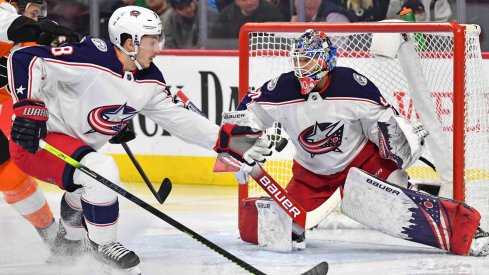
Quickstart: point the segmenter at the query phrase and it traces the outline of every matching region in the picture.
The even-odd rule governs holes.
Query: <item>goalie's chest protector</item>
[[[318,92],[313,92],[305,96],[300,93],[300,84],[292,72],[283,75],[264,84],[254,95],[256,99],[265,110],[284,127],[295,147],[296,151],[294,159],[307,169],[318,174],[328,175],[343,171],[346,167],[358,154],[367,142],[367,137],[363,132],[373,125],[367,122],[369,113],[374,113],[386,108],[387,104],[383,104],[379,91],[366,77],[349,68],[337,67],[333,72],[324,89]]]

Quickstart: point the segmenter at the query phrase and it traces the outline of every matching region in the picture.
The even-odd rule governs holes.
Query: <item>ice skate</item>
[[[45,244],[49,247],[51,247],[51,246],[54,241],[54,240],[56,237],[58,229],[58,225],[55,221],[54,219],[53,219],[50,225],[46,228],[42,229],[36,228],[37,231],[39,235]]]
[[[469,255],[474,256],[485,256],[489,255],[489,233],[484,231],[480,228],[478,228],[473,238],[469,253]]]
[[[53,240],[50,245],[50,255],[46,261],[48,263],[67,263],[72,262],[74,258],[79,257],[86,253],[87,249],[82,240],[70,240],[66,238],[66,233],[65,229],[60,222],[57,232],[56,236]]]
[[[109,244],[103,245],[99,245],[94,242],[89,240],[93,255],[95,259],[107,265],[116,269],[123,270],[125,274],[129,274],[133,275],[138,274],[142,274],[138,266],[140,262],[139,258],[133,251],[129,250],[122,245],[118,242],[113,242]]]

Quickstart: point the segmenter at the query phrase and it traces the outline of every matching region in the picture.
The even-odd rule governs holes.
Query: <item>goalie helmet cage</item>
[[[475,25],[461,25],[457,23],[406,23],[390,22],[336,24],[320,23],[247,23],[241,29],[239,37],[239,91],[241,99],[251,89],[258,88],[267,81],[292,70],[287,55],[295,38],[308,29],[320,30],[327,33],[338,50],[337,66],[350,67],[369,78],[380,90],[384,98],[405,117],[413,121],[420,120],[430,133],[427,139],[427,149],[423,156],[437,167],[435,171],[420,160],[407,170],[412,182],[436,182],[442,184],[441,195],[466,202],[481,212],[483,226],[489,226],[489,114],[489,88],[483,70],[479,40],[480,28]],[[263,166],[284,188],[292,176],[291,171],[294,148],[290,143],[283,152],[275,153]],[[375,56],[371,50],[373,37],[386,33],[395,34],[410,42],[402,45],[394,58]],[[241,184],[239,188],[239,200],[266,195],[252,179],[248,184]],[[277,141],[281,138],[288,138],[277,122],[267,133],[272,140]]]

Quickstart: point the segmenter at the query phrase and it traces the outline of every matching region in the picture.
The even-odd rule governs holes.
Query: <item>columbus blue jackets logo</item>
[[[130,15],[133,16],[138,17],[141,13],[137,10],[132,10],[131,12],[130,10]]]
[[[124,103],[123,105],[117,105],[103,106],[92,109],[88,115],[87,119],[89,124],[93,128],[85,134],[97,132],[106,135],[115,135],[126,126],[126,125],[138,112],[133,108]]]
[[[343,133],[344,125],[338,122],[334,123],[316,123],[316,124],[305,129],[299,136],[299,142],[302,148],[306,151],[311,154],[311,158],[319,154],[324,154],[333,151],[343,153],[339,148],[342,142]]]

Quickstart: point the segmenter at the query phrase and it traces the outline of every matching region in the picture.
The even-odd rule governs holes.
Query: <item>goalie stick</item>
[[[266,274],[254,267],[233,255],[222,248],[175,220],[129,192],[120,186],[110,181],[82,164],[44,141],[45,140],[39,140],[39,147],[45,150],[77,169],[129,200],[157,217],[171,225],[177,229],[193,238],[239,266],[253,274],[265,275]],[[327,274],[327,262],[322,262],[303,274],[305,275]],[[317,273],[323,271],[323,273]]]
[[[252,168],[250,175],[267,193],[297,224],[303,228],[308,229],[312,228],[329,215],[337,206],[341,201],[341,195],[340,188],[337,189],[332,196],[321,205],[315,209],[308,212],[281,187],[263,168],[260,164],[256,163]],[[225,163],[224,167],[230,167],[232,172],[238,170],[242,163],[240,163],[227,154],[219,154],[218,158],[216,162],[221,161]],[[184,102],[184,106],[189,106],[189,110],[193,110],[197,113],[202,115],[202,113],[188,98],[180,89],[176,95]]]

